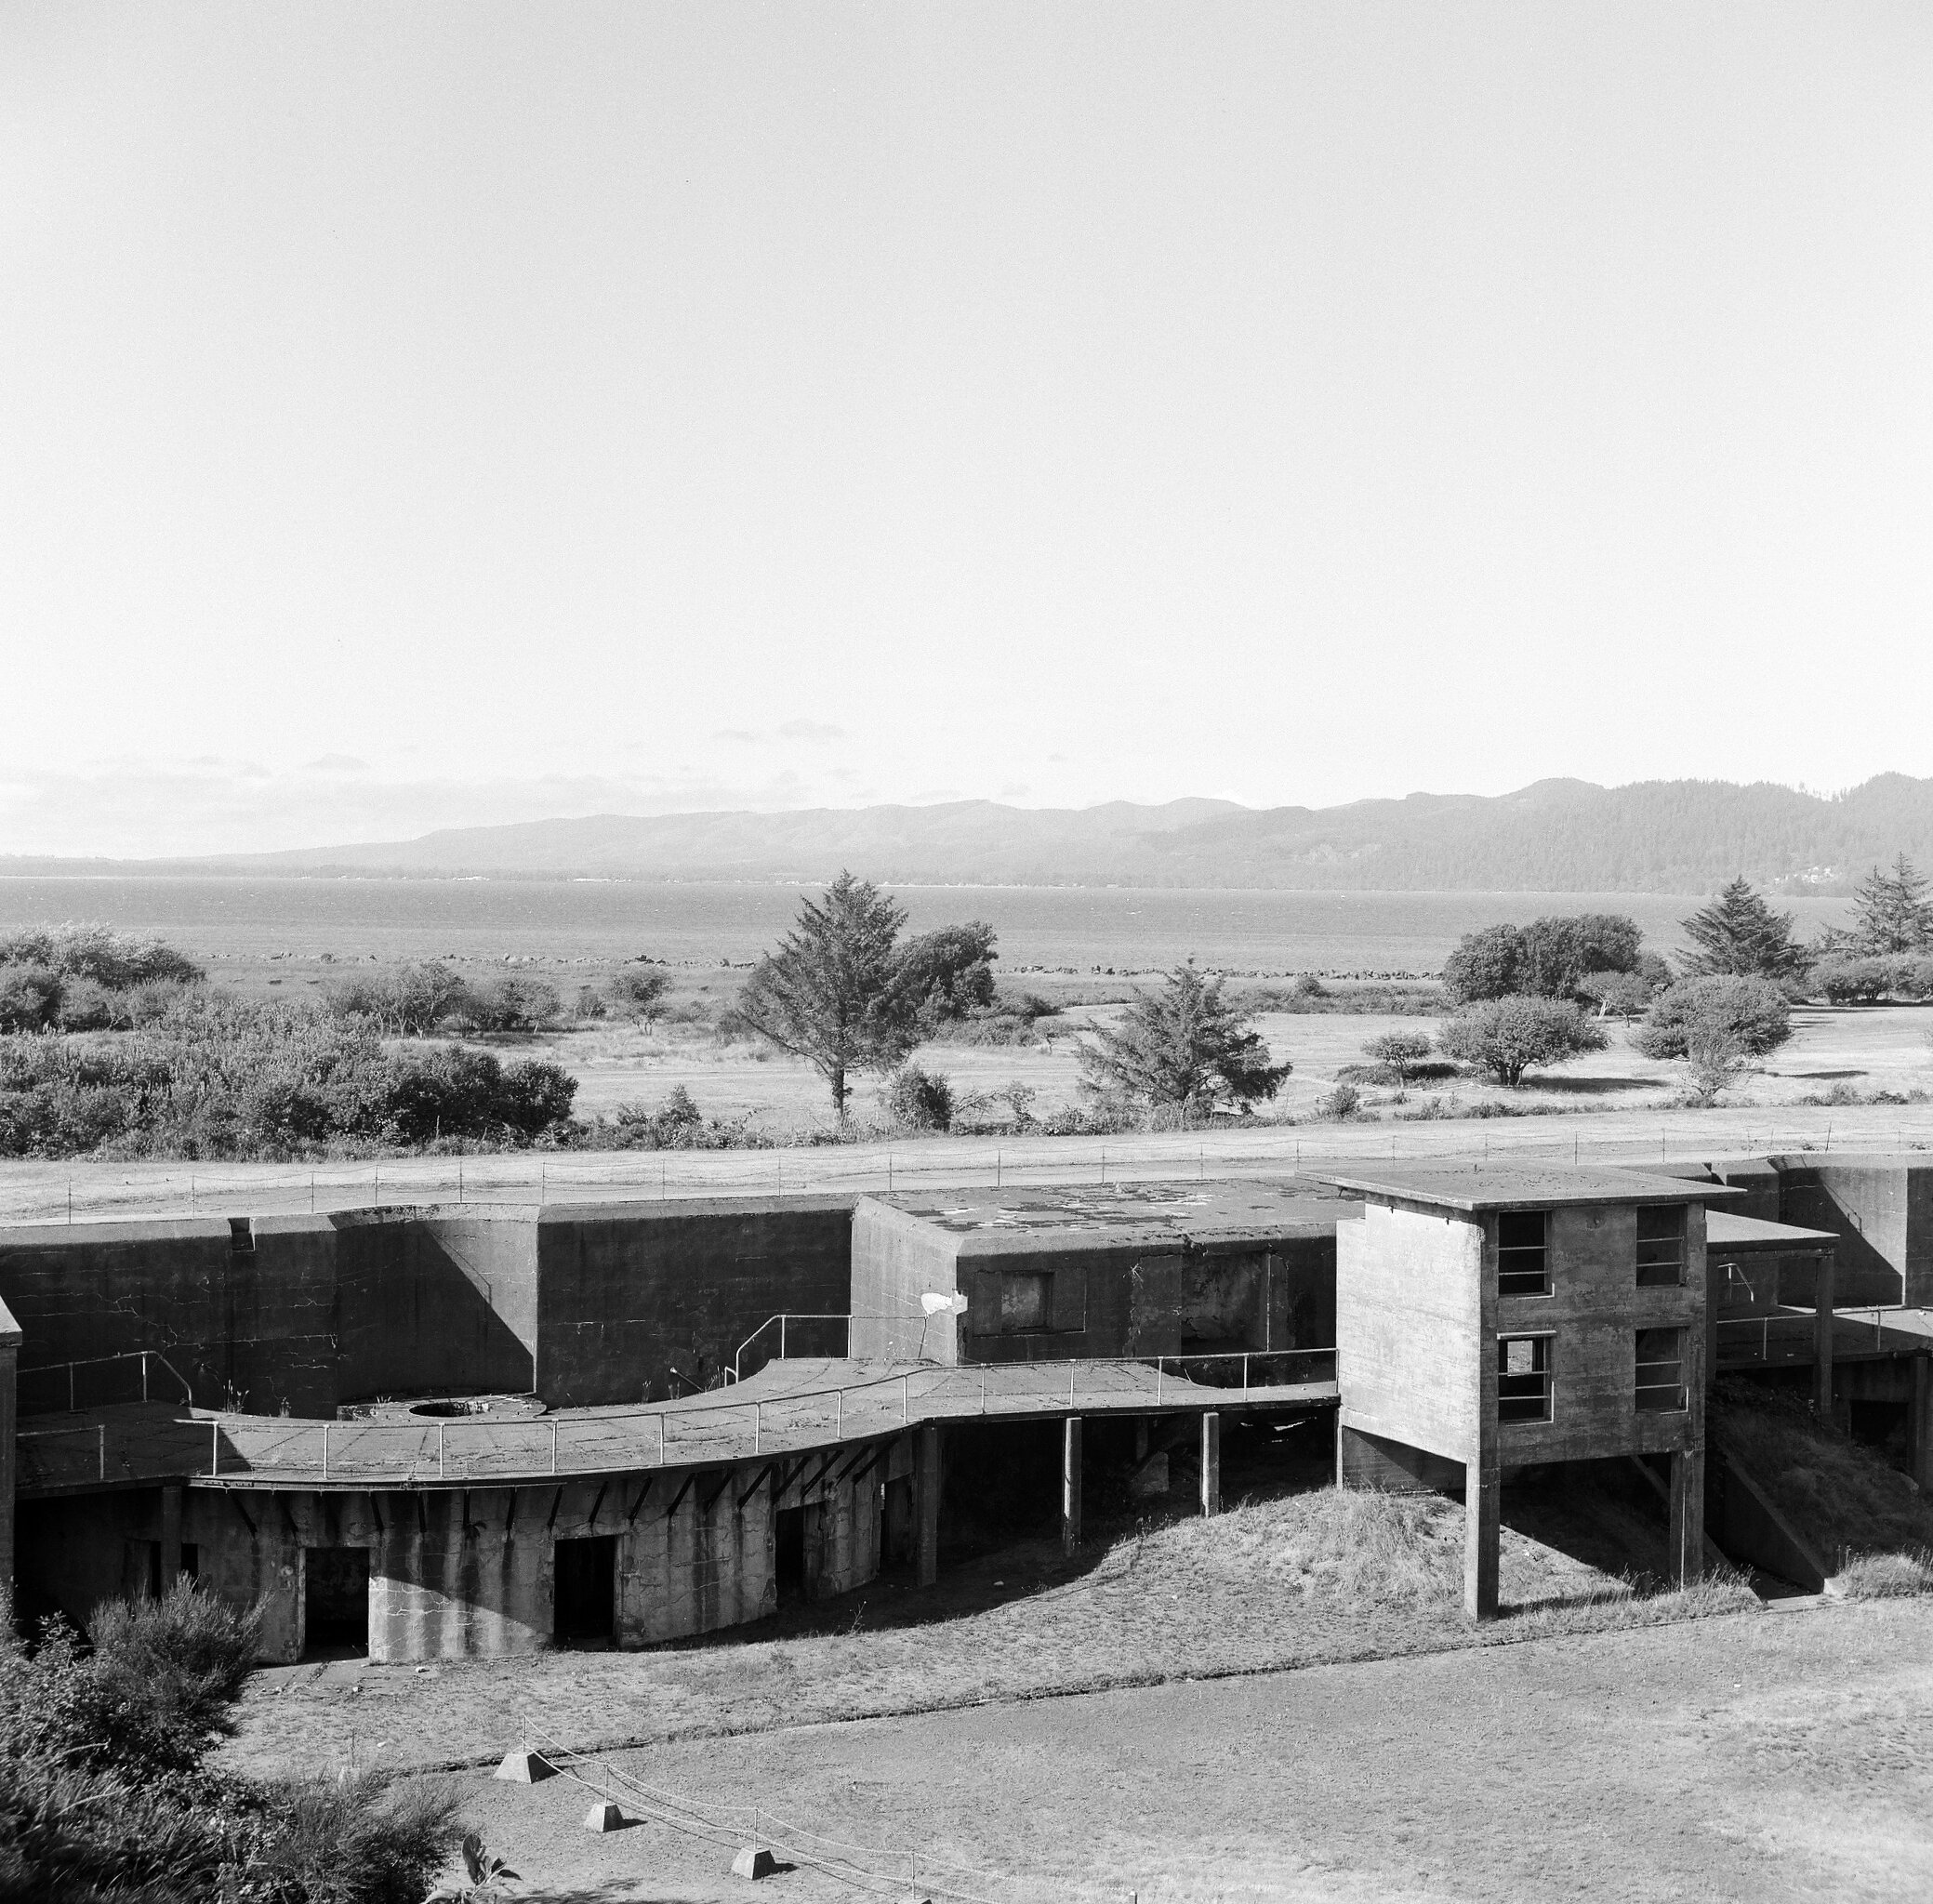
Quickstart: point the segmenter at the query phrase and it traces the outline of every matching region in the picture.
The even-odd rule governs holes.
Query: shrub
[[[1765,1055],[1793,1036],[1789,1004],[1781,987],[1769,979],[1757,976],[1718,975],[1687,979],[1666,989],[1652,1002],[1644,1023],[1632,1033],[1632,1044],[1646,1056],[1659,1060],[1690,1058],[1698,1049],[1709,1055],[1731,1046],[1739,1057]]]
[[[1504,923],[1465,935],[1445,961],[1443,983],[1454,1002],[1466,1003],[1518,996],[1574,999],[1585,976],[1597,972],[1635,971],[1640,963],[1640,932],[1635,921],[1623,915],[1586,915],[1536,919],[1522,928]]]
[[[1553,998],[1515,996],[1468,1005],[1445,1023],[1438,1033],[1437,1045],[1447,1055],[1480,1066],[1507,1087],[1518,1087],[1527,1069],[1606,1048],[1606,1036],[1573,1005]]]
[[[1398,1085],[1405,1084],[1417,1066],[1429,1056],[1432,1047],[1430,1036],[1420,1032],[1391,1031],[1370,1038],[1361,1048],[1366,1055],[1392,1071]]]
[[[605,995],[612,1008],[624,1015],[648,1018],[655,1014],[670,983],[669,973],[653,964],[634,962],[605,980]]]
[[[1892,960],[1876,957],[1839,958],[1820,961],[1815,968],[1810,985],[1815,992],[1835,1005],[1875,1002],[1886,995],[1893,984],[1894,969]]]
[[[954,1095],[949,1080],[942,1075],[927,1073],[913,1064],[905,1064],[888,1078],[885,1105],[893,1121],[908,1130],[946,1131],[951,1128],[955,1109]]]
[[[1317,1102],[1317,1114],[1324,1118],[1339,1121],[1348,1121],[1357,1116],[1363,1102],[1362,1092],[1354,1083],[1343,1081],[1337,1083],[1329,1093]]]
[[[332,980],[323,990],[325,1006],[339,1016],[368,1018],[383,1032],[396,1036],[425,1036],[446,1022],[462,1015],[469,1003],[468,987],[456,972],[438,961],[404,964]]]
[[[1609,1015],[1629,1019],[1645,1010],[1656,989],[1654,983],[1644,974],[1637,972],[1594,972],[1583,975],[1576,988],[1582,998],[1597,1005],[1599,1017]]]
[[[19,964],[0,966],[0,1032],[33,1032],[53,1025],[61,1005],[62,988],[60,975],[46,966]]]
[[[103,924],[69,921],[63,925],[32,928],[0,939],[0,966],[33,965],[46,968],[63,977],[85,977],[112,991],[126,991],[152,981],[189,985],[202,984],[206,973],[184,955],[160,942],[118,934]]]
[[[555,1022],[562,1008],[556,987],[541,978],[506,973],[467,991],[451,1013],[450,1024],[473,1033],[497,1033],[539,1030]]]
[[[1256,1101],[1273,1099],[1292,1065],[1270,1064],[1268,1049],[1239,1004],[1225,999],[1222,977],[1198,973],[1190,962],[1169,971],[1158,992],[1136,991],[1118,1028],[1097,1027],[1093,1039],[1081,1046],[1082,1090],[1101,1099],[1122,1099],[1151,1111],[1172,1108],[1187,1117],[1202,1117],[1222,1106],[1248,1111]]]

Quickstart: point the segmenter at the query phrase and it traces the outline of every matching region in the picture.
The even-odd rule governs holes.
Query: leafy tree
[[[634,1016],[650,1017],[669,987],[669,974],[661,967],[643,961],[635,961],[609,978],[606,983],[606,994],[612,1004],[622,1012]]]
[[[1597,1005],[1599,1018],[1612,1014],[1628,1019],[1645,1009],[1657,988],[1653,980],[1638,972],[1602,972],[1584,974],[1577,988],[1581,997]]]
[[[1592,972],[1634,971],[1640,962],[1640,929],[1628,916],[1588,914],[1541,918],[1521,928],[1503,924],[1465,935],[1445,963],[1443,982],[1454,1003],[1515,996],[1575,998],[1582,980]]]
[[[843,870],[818,905],[802,899],[798,922],[777,949],[761,959],[740,991],[734,1013],[736,1021],[777,1048],[810,1063],[827,1082],[836,1116],[842,1123],[848,1113],[851,1072],[891,1070],[920,1042],[916,1001],[900,982],[898,934],[906,918],[902,909],[874,884]]]
[[[1441,980],[1453,1004],[1504,997],[1516,991],[1521,958],[1520,934],[1517,928],[1504,923],[1464,935],[1446,960]]]
[[[1776,912],[1741,875],[1725,887],[1714,902],[1682,921],[1682,929],[1694,949],[1679,959],[1685,976],[1757,975],[1777,979],[1798,975],[1807,964],[1804,952],[1792,942],[1794,915]]]
[[[43,965],[0,965],[0,1032],[37,1031],[54,1023],[61,1006],[63,988],[60,975]]]
[[[898,955],[896,984],[906,1000],[927,1026],[963,1017],[971,1011],[991,1009],[996,1001],[992,962],[998,957],[994,929],[983,922],[972,921],[964,924],[944,927],[908,941]]]
[[[1655,998],[1644,1023],[1632,1033],[1631,1043],[1646,1056],[1661,1060],[1688,1058],[1695,1043],[1715,1050],[1717,1042],[1734,1039],[1741,1055],[1761,1056],[1788,1040],[1793,1034],[1789,1002],[1782,989],[1769,979],[1759,975],[1717,974],[1683,980]]]
[[[1468,1004],[1443,1024],[1437,1035],[1437,1045],[1448,1056],[1477,1065],[1506,1086],[1517,1088],[1529,1068],[1606,1048],[1607,1036],[1574,1005],[1559,999],[1518,995]]]
[[[1901,852],[1889,874],[1875,866],[1856,890],[1854,936],[1859,951],[1881,955],[1915,951],[1933,945],[1933,902],[1926,898],[1929,884]]]
[[[1100,1097],[1130,1100],[1153,1111],[1171,1110],[1199,1117],[1230,1104],[1247,1113],[1258,1100],[1274,1099],[1291,1064],[1271,1064],[1265,1044],[1245,1012],[1224,998],[1222,976],[1204,977],[1190,962],[1167,972],[1158,993],[1136,989],[1119,1027],[1097,1027],[1092,1042],[1082,1042],[1080,1060],[1084,1089]]]
[[[337,1015],[366,1017],[384,1036],[425,1036],[448,1018],[458,1014],[469,1002],[468,988],[460,976],[440,961],[423,961],[385,968],[370,973],[352,973],[333,981],[324,988],[324,1002]]]
[[[1367,1040],[1361,1050],[1374,1062],[1386,1065],[1395,1073],[1399,1085],[1407,1084],[1411,1071],[1430,1055],[1432,1042],[1428,1035],[1420,1032],[1397,1030],[1383,1034]]]

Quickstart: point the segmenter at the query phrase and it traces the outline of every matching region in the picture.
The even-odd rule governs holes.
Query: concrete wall
[[[781,1508],[817,1505],[817,1547],[808,1566],[814,1598],[845,1593],[873,1578],[878,1570],[885,1484],[911,1473],[910,1445],[904,1437],[803,1460],[504,1488],[324,1493],[188,1488],[180,1538],[196,1548],[200,1581],[237,1606],[262,1603],[261,1658],[274,1663],[300,1658],[306,1631],[305,1550],[358,1547],[369,1553],[369,1657],[399,1662],[530,1652],[553,1644],[555,1541],[601,1534],[616,1537],[616,1644],[634,1647],[759,1620],[776,1608],[773,1518]],[[58,1606],[80,1623],[101,1600],[144,1590],[147,1545],[160,1539],[160,1489],[144,1488],[24,1503],[20,1581],[30,1607]]]
[[[1499,1455],[1504,1465],[1701,1448],[1703,1440],[1705,1246],[1702,1205],[1689,1205],[1687,1211],[1685,1282],[1677,1288],[1638,1288],[1635,1281],[1636,1212],[1632,1207],[1570,1207],[1551,1212],[1552,1294],[1544,1297],[1499,1295],[1495,1304],[1498,1335],[1556,1331],[1552,1357],[1553,1415],[1550,1422],[1500,1422]],[[1685,1330],[1688,1410],[1669,1414],[1639,1412],[1635,1404],[1635,1335],[1637,1329],[1675,1328]],[[1493,1241],[1495,1219],[1486,1224]]]
[[[875,1198],[860,1197],[851,1219],[852,1250],[849,1286],[853,1355],[861,1359],[891,1362],[927,1359],[949,1365],[960,1359],[958,1326],[950,1313],[928,1321],[920,1301],[925,1293],[952,1294],[963,1287],[958,1259],[961,1238],[954,1233]]]
[[[1933,1168],[1888,1157],[1817,1157],[1807,1155],[1781,1158],[1784,1193],[1781,1218],[1788,1223],[1834,1232],[1840,1238],[1835,1273],[1835,1302],[1841,1307],[1903,1302],[1914,1306],[1933,1305]]]
[[[1485,1233],[1479,1223],[1370,1203],[1361,1223],[1341,1225],[1337,1236],[1337,1355],[1341,1427],[1399,1442],[1459,1462],[1474,1460],[1479,1444],[1479,1358],[1496,1354],[1482,1328],[1481,1281],[1485,1269]]]
[[[708,1385],[755,1329],[778,1312],[847,1314],[851,1285],[853,1199],[840,1196],[548,1209],[537,1224],[536,1392],[551,1407],[600,1406],[658,1398]],[[840,1353],[844,1331],[834,1326],[823,1335],[790,1343],[791,1352]]]

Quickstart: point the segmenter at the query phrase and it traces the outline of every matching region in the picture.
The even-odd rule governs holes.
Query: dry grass
[[[1838,1585],[1846,1597],[1857,1599],[1902,1598],[1933,1595],[1933,1549],[1924,1548],[1910,1552],[1860,1555],[1847,1564],[1838,1575]]]
[[[1450,1500],[1346,1493],[1329,1488],[1133,1534],[1069,1569],[1045,1543],[1014,1549],[955,1572],[955,1591],[980,1589],[991,1604],[933,1619],[932,1598],[883,1582],[815,1609],[822,1629],[785,1639],[759,1638],[759,1628],[641,1654],[557,1653],[432,1669],[370,1668],[355,1692],[321,1686],[258,1697],[248,1707],[239,1751],[254,1765],[285,1757],[311,1765],[345,1755],[351,1735],[386,1740],[385,1763],[419,1765],[477,1762],[507,1748],[519,1715],[574,1746],[701,1737],[1422,1653],[1705,1617],[1754,1605],[1745,1587],[1728,1580],[1682,1593],[1652,1593],[1505,1528],[1503,1545],[1503,1619],[1475,1628],[1462,1615],[1463,1507]]]
[[[1710,1430],[1721,1447],[1739,1460],[1832,1569],[1844,1571],[1861,1558],[1875,1562],[1924,1554],[1933,1544],[1933,1507],[1909,1478],[1875,1452],[1815,1423],[1801,1397],[1752,1386],[1735,1379],[1721,1383],[1710,1414]],[[1869,1569],[1874,1579],[1898,1576],[1901,1570],[1879,1565]]]

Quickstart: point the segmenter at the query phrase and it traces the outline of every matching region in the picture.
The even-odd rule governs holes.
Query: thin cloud
[[[834,724],[819,722],[805,719],[796,719],[781,724],[776,731],[780,738],[815,742],[829,742],[846,738],[845,730]]]

